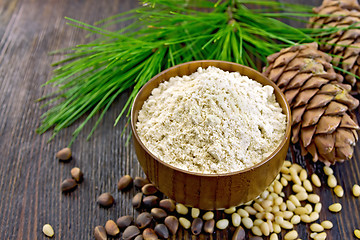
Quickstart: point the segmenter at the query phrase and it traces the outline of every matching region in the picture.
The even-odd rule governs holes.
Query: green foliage
[[[319,30],[297,29],[281,22],[278,18],[283,18],[309,16],[311,9],[305,6],[290,4],[282,4],[275,1],[220,1],[216,3],[206,0],[151,0],[142,2],[141,7],[106,19],[94,25],[90,25],[70,18],[68,24],[85,30],[92,34],[97,34],[99,38],[87,44],[78,45],[71,49],[64,60],[54,64],[57,68],[54,72],[54,77],[45,84],[51,84],[59,88],[53,95],[44,97],[52,107],[42,116],[42,125],[36,130],[41,134],[51,129],[54,131],[51,140],[60,130],[69,126],[86,113],[88,113],[86,118],[73,133],[73,141],[91,118],[100,112],[98,119],[88,137],[90,137],[108,109],[117,97],[127,89],[132,88],[129,99],[116,120],[115,125],[123,114],[129,114],[131,105],[139,89],[152,77],[163,70],[177,64],[193,60],[212,59],[231,61],[257,68],[256,60],[265,63],[267,56],[283,48],[294,44],[313,41]],[[132,21],[127,27],[114,31],[107,30],[108,27],[123,21]],[[248,8],[248,4],[255,4],[256,8]]]

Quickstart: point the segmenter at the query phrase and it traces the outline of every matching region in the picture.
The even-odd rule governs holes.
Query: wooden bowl
[[[141,88],[134,101],[131,113],[131,124],[135,149],[139,161],[145,173],[151,182],[162,192],[167,196],[177,202],[190,206],[206,210],[221,209],[239,205],[253,199],[263,192],[273,181],[277,176],[284,161],[288,150],[290,135],[290,109],[285,97],[280,90],[275,84],[260,73],[248,67],[238,64],[230,62],[210,60],[203,60],[184,63],[165,70],[154,77],[146,84]],[[167,81],[170,77],[188,75],[196,72],[199,67],[205,68],[209,66],[214,66],[224,70],[232,72],[236,71],[264,85],[270,85],[275,89],[274,91],[276,98],[287,117],[287,126],[284,138],[278,147],[269,157],[257,164],[244,170],[221,174],[204,174],[191,172],[177,168],[160,160],[151,153],[144,145],[137,134],[136,125],[138,117],[138,113],[154,88],[158,87],[161,82]]]

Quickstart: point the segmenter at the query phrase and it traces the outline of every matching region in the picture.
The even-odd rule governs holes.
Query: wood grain
[[[34,100],[53,91],[51,87],[39,87],[51,77],[50,63],[59,60],[61,56],[51,56],[48,52],[88,41],[83,31],[66,25],[64,15],[90,23],[116,13],[136,7],[138,2],[129,0],[104,1],[88,0],[46,0],[0,0],[0,168],[0,239],[47,239],[41,232],[44,223],[50,223],[55,231],[55,239],[93,239],[93,228],[97,225],[104,225],[107,219],[115,219],[124,214],[139,214],[131,208],[131,197],[136,193],[133,189],[127,192],[118,192],[115,187],[118,180],[124,173],[134,176],[143,175],[136,158],[132,144],[126,145],[129,129],[124,135],[120,135],[128,119],[123,118],[117,126],[113,126],[114,120],[127,99],[127,93],[123,94],[113,105],[89,142],[85,140],[96,119],[91,120],[72,147],[74,158],[68,163],[62,163],[55,159],[55,152],[68,144],[78,123],[60,133],[54,141],[47,143],[50,133],[39,136],[34,132],[40,123],[40,115],[47,109],[40,109],[40,104]],[[334,222],[334,228],[328,232],[328,239],[354,239],[353,230],[360,227],[359,200],[351,196],[350,188],[355,183],[360,183],[360,143],[355,150],[353,160],[334,166],[335,175],[345,190],[345,198],[338,199],[328,187],[316,188],[316,192],[322,196],[323,208],[321,219],[328,219]],[[77,166],[83,170],[85,181],[71,194],[60,194],[60,184],[63,179],[70,177],[70,168]],[[314,164],[301,158],[296,147],[292,147],[288,156],[308,169],[309,173],[316,172],[321,176],[324,186],[325,182],[321,164]],[[116,205],[109,209],[99,208],[96,202],[97,196],[106,191],[112,192],[116,200]],[[212,235],[202,235],[198,239],[230,239],[234,228],[218,231]],[[331,214],[326,209],[332,202],[339,202],[344,205],[340,214]],[[309,230],[307,225],[301,224],[296,227],[302,239],[309,239]],[[174,239],[195,239],[186,231],[180,231]],[[301,2],[318,5],[320,1],[301,0]],[[287,2],[300,2],[293,0]]]

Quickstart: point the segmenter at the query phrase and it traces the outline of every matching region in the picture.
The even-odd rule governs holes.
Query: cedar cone
[[[353,75],[360,76],[360,30],[352,27],[360,27],[360,6],[356,0],[324,0],[321,6],[313,9],[318,16],[312,17],[309,24],[309,28],[318,28],[337,27],[342,28],[351,26],[350,28],[338,31],[329,35],[321,37],[320,42],[321,42],[320,49],[321,50],[334,56],[333,63],[334,65],[354,74],[354,75],[347,74],[339,71],[339,73],[343,74],[346,82],[352,86],[352,94],[360,94],[360,79],[358,79]]]
[[[351,86],[342,83],[343,77],[335,72],[330,62],[332,57],[318,50],[317,43],[302,45],[298,45],[285,49],[268,57],[269,66],[264,69],[264,75],[277,84],[284,94],[291,108],[292,114],[292,143],[300,143],[302,155],[309,153],[313,156],[314,161],[320,160],[328,165],[350,159],[353,153],[353,148],[358,138],[357,130],[359,129],[355,115],[350,111],[358,107],[359,101],[349,94]]]

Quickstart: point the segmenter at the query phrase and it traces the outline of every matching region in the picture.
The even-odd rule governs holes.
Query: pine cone
[[[352,86],[352,93],[356,94],[360,93],[360,80],[353,75],[359,76],[360,76],[360,29],[351,28],[360,26],[360,6],[356,0],[324,0],[321,6],[314,9],[314,12],[319,15],[310,19],[309,27],[312,28],[343,27],[353,26],[348,29],[339,31],[327,36],[322,36],[320,50],[336,56],[333,60],[334,65],[354,74],[355,75],[346,74],[342,73],[345,77],[345,81]]]
[[[350,159],[353,153],[353,148],[358,138],[357,130],[360,130],[355,117],[350,111],[358,107],[359,101],[349,94],[351,86],[342,83],[343,77],[335,72],[330,62],[332,57],[318,50],[318,45],[314,43],[303,45],[297,45],[283,50],[268,57],[269,66],[264,69],[264,75],[277,84],[284,94],[292,110],[292,143],[300,143],[302,155],[309,153],[313,156],[314,161],[320,160],[328,165]]]

